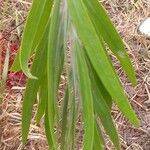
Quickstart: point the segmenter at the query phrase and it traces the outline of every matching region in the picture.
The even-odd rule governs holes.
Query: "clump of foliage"
[[[107,15],[105,10],[98,0],[33,0],[33,4],[29,13],[23,35],[21,47],[12,67],[12,70],[17,71],[21,69],[29,79],[28,80],[23,100],[22,121],[22,140],[25,145],[27,139],[33,108],[38,93],[39,97],[36,119],[38,124],[44,115],[45,125],[45,129],[48,142],[51,149],[74,149],[75,131],[75,126],[79,110],[82,109],[84,134],[83,148],[86,150],[99,149],[104,149],[104,141],[101,130],[101,126],[99,124],[103,125],[106,132],[109,136],[115,147],[119,150],[120,146],[118,135],[111,115],[111,107],[113,101],[118,106],[120,110],[129,120],[134,126],[139,126],[139,122],[124,92],[121,84],[110,59],[106,47],[109,47],[113,53],[118,59],[129,79],[135,86],[136,82],[135,73],[121,39]],[[65,92],[63,108],[60,110],[57,103],[58,99],[58,92],[61,75],[64,67],[67,73],[67,80]],[[29,69],[28,64],[30,58],[34,53],[33,63],[31,69]],[[61,129],[61,141],[58,142],[58,136],[57,129]],[[71,45],[68,53],[68,43]]]

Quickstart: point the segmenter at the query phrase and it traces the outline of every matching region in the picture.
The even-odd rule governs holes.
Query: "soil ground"
[[[117,128],[119,132],[120,137],[122,146],[122,150],[150,150],[150,39],[148,39],[143,35],[138,32],[138,28],[141,22],[150,16],[150,0],[102,0],[103,3],[116,27],[124,40],[125,45],[131,58],[135,68],[137,76],[138,81],[138,85],[134,87],[129,83],[117,60],[114,57],[114,64],[123,85],[131,103],[138,116],[141,121],[141,125],[138,129],[133,127],[124,117],[114,105],[112,113]],[[21,143],[21,115],[22,93],[23,93],[26,79],[22,73],[13,73],[9,71],[8,75],[7,86],[7,90],[5,91],[4,100],[3,104],[0,107],[0,150],[48,150],[48,148],[44,132],[43,123],[37,126],[36,126],[33,118],[28,139],[27,145],[23,146]],[[28,11],[31,5],[30,0],[0,0],[0,48],[2,58],[5,58],[6,50],[8,47],[10,51],[10,66],[14,58],[19,47],[21,38],[22,31],[27,14]],[[107,149],[112,150],[114,149],[110,141],[106,137]],[[80,121],[77,135],[79,140],[82,135],[82,129],[80,129]],[[76,149],[81,149],[81,143],[82,142],[78,141]],[[62,83],[62,88],[65,83]],[[4,62],[2,59],[0,61]],[[34,107],[36,108],[36,104]]]

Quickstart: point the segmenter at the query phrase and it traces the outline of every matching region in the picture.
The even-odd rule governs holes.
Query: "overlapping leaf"
[[[104,139],[101,132],[100,128],[95,118],[94,131],[94,138],[93,149],[96,150],[103,150],[104,148],[105,142],[104,144]]]
[[[117,149],[119,150],[120,149],[120,145],[118,135],[112,119],[111,114],[110,107],[111,109],[111,104],[112,100],[110,96],[107,92],[105,88],[100,80],[97,75],[91,64],[89,59],[87,57],[86,61],[88,65],[91,82],[92,86],[92,90],[94,102],[94,106],[95,112],[100,118],[103,126],[106,131],[106,132],[109,136]]]
[[[74,84],[73,80],[72,71],[69,76],[67,88],[65,94],[64,102],[63,106],[62,121],[62,127],[61,125],[62,130],[60,131],[62,131],[61,138],[61,149],[74,149],[75,137],[75,129],[77,117],[78,116],[77,107],[75,101],[75,90],[73,90],[74,88]]]
[[[79,43],[76,41],[75,40],[74,54],[73,54],[75,67],[76,67],[76,73],[75,73],[78,77],[79,86],[82,103],[83,111],[84,128],[85,132],[84,139],[84,144],[83,146],[85,150],[91,150],[93,149],[94,131],[94,114],[93,103],[93,99],[92,95],[90,79],[87,65],[85,59],[84,54],[80,47]]]
[[[86,56],[87,63],[88,65],[88,69],[89,67],[91,77],[90,77],[92,81],[93,85],[94,83],[93,88],[97,88],[98,90],[101,94],[105,100],[106,103],[109,108],[111,109],[112,105],[112,98],[108,92],[99,78],[96,72],[92,66],[90,61],[88,57]]]
[[[48,96],[47,81],[47,74],[46,70],[44,74],[43,72],[43,77],[42,75],[39,85],[40,83],[39,90],[39,98],[38,107],[36,115],[36,123],[39,124],[41,119],[45,113],[47,101],[48,100]]]
[[[24,31],[21,45],[20,50],[18,56],[17,56],[13,66],[12,65],[12,70],[17,70],[17,71],[21,68],[26,75],[30,78],[35,78],[30,72],[28,66],[28,62],[30,57],[32,53],[32,51],[34,51],[36,47],[39,43],[40,42],[46,27],[50,15],[53,2],[53,0],[40,0],[36,1],[34,0],[30,11],[28,16]],[[20,64],[19,62],[20,59]]]
[[[139,124],[139,121],[136,116],[131,107],[124,93],[120,83],[117,76],[107,55],[103,45],[102,44],[95,30],[86,10],[83,2],[80,0],[77,1],[73,0],[70,1],[68,0],[68,4],[71,17],[72,20],[78,34],[78,35],[82,42],[85,47],[88,56],[92,64],[98,75],[105,87],[108,91],[117,105],[124,114],[130,121],[132,123],[136,126],[140,125]],[[84,21],[84,26],[83,24]]]
[[[47,37],[47,32],[46,32],[42,40],[39,45],[38,45],[36,54],[33,62],[32,69],[32,74],[33,74],[38,77],[38,80],[30,79],[29,79],[27,83],[25,92],[23,100],[22,120],[22,140],[25,145],[27,138],[29,130],[30,122],[32,117],[32,113],[33,105],[35,102],[35,101],[39,87],[39,82],[41,78],[43,75],[45,68],[46,64],[47,48],[47,41],[48,41]]]
[[[68,86],[65,93],[64,103],[63,107],[62,120],[62,125],[61,129],[62,127],[61,141],[61,150],[65,150],[65,149],[67,145],[65,144],[67,139],[66,138],[67,127],[67,123],[68,109],[68,98],[69,100],[68,91]]]
[[[102,6],[99,2],[98,0],[83,0],[87,8],[90,18],[92,21],[98,34],[99,38],[103,38],[113,52],[117,57],[121,63],[122,66],[126,73],[127,73],[128,77],[133,84],[135,85],[137,81],[136,80],[135,73],[129,58],[127,53],[124,47],[124,45],[119,35],[116,31],[116,30],[110,20],[106,12]]]
[[[50,131],[53,145],[54,149],[57,149],[55,136],[54,133],[54,127],[55,121],[57,114],[56,104],[57,100],[57,96],[58,80],[59,79],[62,67],[59,66],[63,66],[63,62],[61,61],[63,57],[63,45],[61,21],[59,20],[61,19],[60,14],[60,0],[55,0],[53,10],[51,17],[51,22],[49,30],[49,36],[48,49],[47,62],[47,66],[48,88],[48,115]]]

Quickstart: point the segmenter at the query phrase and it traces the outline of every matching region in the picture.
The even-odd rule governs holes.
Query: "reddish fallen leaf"
[[[26,83],[26,79],[27,79],[25,75],[20,71],[21,72],[14,72],[16,73],[9,71],[8,73],[7,80],[6,84],[7,88],[12,88],[14,86],[22,86]]]
[[[11,51],[15,51],[16,52],[19,48],[19,44],[17,43],[12,43],[10,46]]]

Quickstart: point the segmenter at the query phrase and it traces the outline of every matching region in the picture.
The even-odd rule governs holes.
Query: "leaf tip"
[[[138,128],[140,127],[141,123],[139,119],[137,118],[135,121],[134,126]]]

